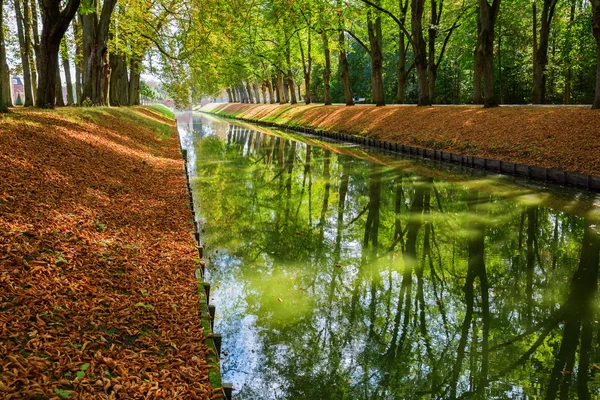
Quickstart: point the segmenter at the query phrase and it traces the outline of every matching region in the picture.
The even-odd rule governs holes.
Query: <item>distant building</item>
[[[12,103],[15,104],[17,99],[20,95],[22,101],[24,102],[25,100],[24,86],[21,77],[20,77],[15,74],[13,74],[11,80],[11,87]]]

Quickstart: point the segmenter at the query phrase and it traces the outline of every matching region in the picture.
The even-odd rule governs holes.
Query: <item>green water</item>
[[[353,146],[329,142],[201,117],[180,117],[180,128],[189,151],[196,207],[206,249],[208,281],[212,283],[211,302],[216,305],[215,331],[223,334],[222,372],[225,381],[232,381],[236,399],[487,399],[600,398],[600,330],[597,295],[600,242],[598,223],[600,201],[596,194],[541,187],[532,183],[441,167],[429,163],[369,152]]]

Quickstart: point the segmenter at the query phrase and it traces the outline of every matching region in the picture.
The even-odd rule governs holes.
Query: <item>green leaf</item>
[[[70,394],[70,392],[59,388],[55,388],[54,391],[59,397],[64,398],[69,398]]]

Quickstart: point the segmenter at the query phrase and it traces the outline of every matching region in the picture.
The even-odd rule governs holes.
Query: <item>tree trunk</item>
[[[474,75],[473,98],[473,104],[483,104],[482,86],[483,64],[479,51],[476,49],[474,53]]]
[[[266,85],[265,81],[263,81],[261,85],[262,96],[263,100],[263,104],[267,104]]]
[[[556,3],[557,0],[544,0],[539,36],[539,43],[535,51],[534,60],[535,58],[533,73],[533,83],[532,104],[542,104],[545,102],[546,80],[546,68],[548,61],[548,55],[547,57],[550,27],[553,16]],[[537,20],[537,16],[535,12],[535,2],[534,4],[534,19]]]
[[[56,73],[55,88],[55,97],[56,95],[55,104],[57,106],[64,107],[65,105],[62,88],[62,83],[60,73],[60,68],[58,62],[57,63]]]
[[[104,54],[102,67],[101,70],[101,74],[100,85],[98,90],[99,96],[99,104],[102,106],[110,106],[110,82],[112,70],[110,64],[109,57],[109,53],[106,51]]]
[[[4,61],[5,57],[5,54],[2,50],[3,45],[4,41],[4,19],[0,18],[0,76],[0,112],[4,113],[8,111],[5,82],[6,82],[5,76],[9,75],[8,74],[8,69],[3,67],[6,65]],[[0,16],[4,15],[3,12],[4,0],[0,0]],[[10,92],[10,85],[9,90]]]
[[[572,70],[572,66],[570,60],[570,56],[572,48],[572,39],[571,28],[573,24],[574,20],[575,12],[575,2],[572,2],[570,9],[570,22],[567,27],[566,44],[566,53],[569,54],[569,58],[566,63],[568,64],[565,79],[565,83],[564,104],[571,104],[571,92]]]
[[[231,103],[232,101],[232,97],[231,90],[232,89],[228,88],[226,90],[228,98],[228,103]]]
[[[130,61],[130,67],[129,92],[128,97],[129,105],[140,105],[140,60],[132,58]]]
[[[498,52],[497,50],[498,58],[498,68],[499,84],[500,100],[500,104],[504,104],[504,91],[503,84],[502,63],[502,36],[501,32],[499,32],[498,37]]]
[[[438,30],[437,32],[440,16],[438,15],[437,0],[431,0],[430,21],[430,25],[428,31],[428,96],[430,103],[435,103],[435,96],[437,73],[438,65],[436,64],[435,51],[435,46]]]
[[[81,60],[82,56],[81,39],[80,24],[74,17],[72,24],[75,40],[75,57],[74,62],[75,66],[76,98],[76,103],[81,105],[82,97],[82,83],[81,81],[82,77]]]
[[[277,76],[277,88],[279,100],[279,104],[285,104],[287,103],[285,95],[283,85],[284,87],[283,78],[283,73],[279,70],[278,69]]]
[[[272,81],[270,76],[267,77],[266,83],[269,95],[269,102],[270,104],[274,104],[275,102],[275,97],[274,97]]]
[[[30,59],[29,48],[30,50],[29,35],[24,34],[29,27],[29,19],[28,10],[24,11],[28,14],[24,17],[21,8],[21,4],[22,0],[15,0],[14,4],[15,8],[17,27],[23,73],[25,97],[23,106],[28,107],[33,106],[33,92],[31,78],[31,73],[29,61]]]
[[[111,71],[110,84],[110,105],[115,106],[125,106],[129,103],[128,98],[128,74],[126,61],[124,56],[112,53],[109,58],[112,72]]]
[[[330,92],[331,63],[330,58],[329,39],[326,30],[323,30],[322,35],[324,53],[325,59],[325,63],[323,72],[324,92],[324,105],[330,105],[332,104]],[[307,104],[310,103],[310,91],[309,87],[310,77],[309,75],[308,80],[306,85],[307,91]]]
[[[494,107],[498,105],[495,95],[494,84],[494,67],[493,62],[494,40],[494,31],[501,0],[494,0],[491,6],[487,0],[479,0],[479,18],[478,29],[479,27],[477,50],[481,59],[483,69],[484,87],[484,108]]]
[[[600,109],[600,0],[591,0],[592,6],[592,25],[593,35],[596,41],[597,70],[596,75],[596,79],[595,96],[592,108],[595,109]]]
[[[61,55],[65,77],[65,81],[67,93],[67,105],[74,105],[75,103],[73,95],[73,89],[71,77],[70,63],[69,62],[68,53],[65,39],[64,37],[62,42],[64,47],[61,51]]]
[[[256,103],[257,104],[261,103],[260,102],[259,90],[258,86],[258,82],[256,80],[253,85],[255,95]]]
[[[106,82],[107,64],[106,60],[108,35],[110,24],[110,19],[117,0],[105,0],[102,6],[102,10],[99,18],[96,12],[84,15],[82,17],[83,49],[84,66],[83,71],[83,98],[89,97],[93,104],[105,104],[109,93],[103,91],[107,87]]]
[[[294,86],[293,75],[291,69],[288,69],[287,77],[287,81],[289,90],[290,100],[290,104],[297,104],[297,100],[295,91],[294,90]]]
[[[345,39],[344,32],[345,31],[341,30],[339,36],[339,43],[340,47],[339,56],[339,61],[341,73],[341,77],[343,82],[345,99],[346,106],[352,106],[356,103],[354,103],[352,91],[349,76],[349,63],[347,57],[345,46]]]
[[[38,87],[36,99],[36,106],[43,108],[53,108],[56,96],[55,89],[56,74],[58,67],[58,52],[62,38],[80,4],[80,0],[69,0],[61,12],[60,9],[61,0],[44,0],[40,5],[42,13],[43,28],[40,42],[38,62]]]
[[[385,106],[385,98],[382,73],[383,66],[382,43],[382,35],[381,18],[378,14],[373,22],[372,15],[372,11],[369,9],[368,16],[368,29],[370,48],[371,76],[373,103],[377,106]]]
[[[397,98],[396,100],[397,104],[404,104],[405,100],[405,96],[406,74],[405,70],[406,60],[405,35],[403,30],[399,28],[399,36],[398,43],[399,47],[398,56],[397,78],[398,82],[397,87]],[[404,20],[401,21],[404,23]]]
[[[430,104],[429,91],[427,80],[428,70],[426,48],[426,43],[423,36],[422,25],[422,18],[424,10],[425,0],[411,0],[411,28],[414,59],[414,63],[417,73],[418,95],[418,106],[425,106]]]
[[[245,88],[247,92],[248,97],[248,101],[249,103],[253,103],[255,102],[254,99],[251,86],[249,82],[247,82],[245,86]]]

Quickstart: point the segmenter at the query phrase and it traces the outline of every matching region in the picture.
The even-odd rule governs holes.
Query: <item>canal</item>
[[[211,303],[216,304],[215,331],[223,335],[221,362],[224,381],[232,381],[236,399],[480,399],[597,398],[600,394],[600,330],[597,293],[600,244],[600,198],[595,193],[556,187],[411,158],[380,153],[352,145],[188,113],[177,117],[183,146],[188,149],[189,166],[211,291]]]

